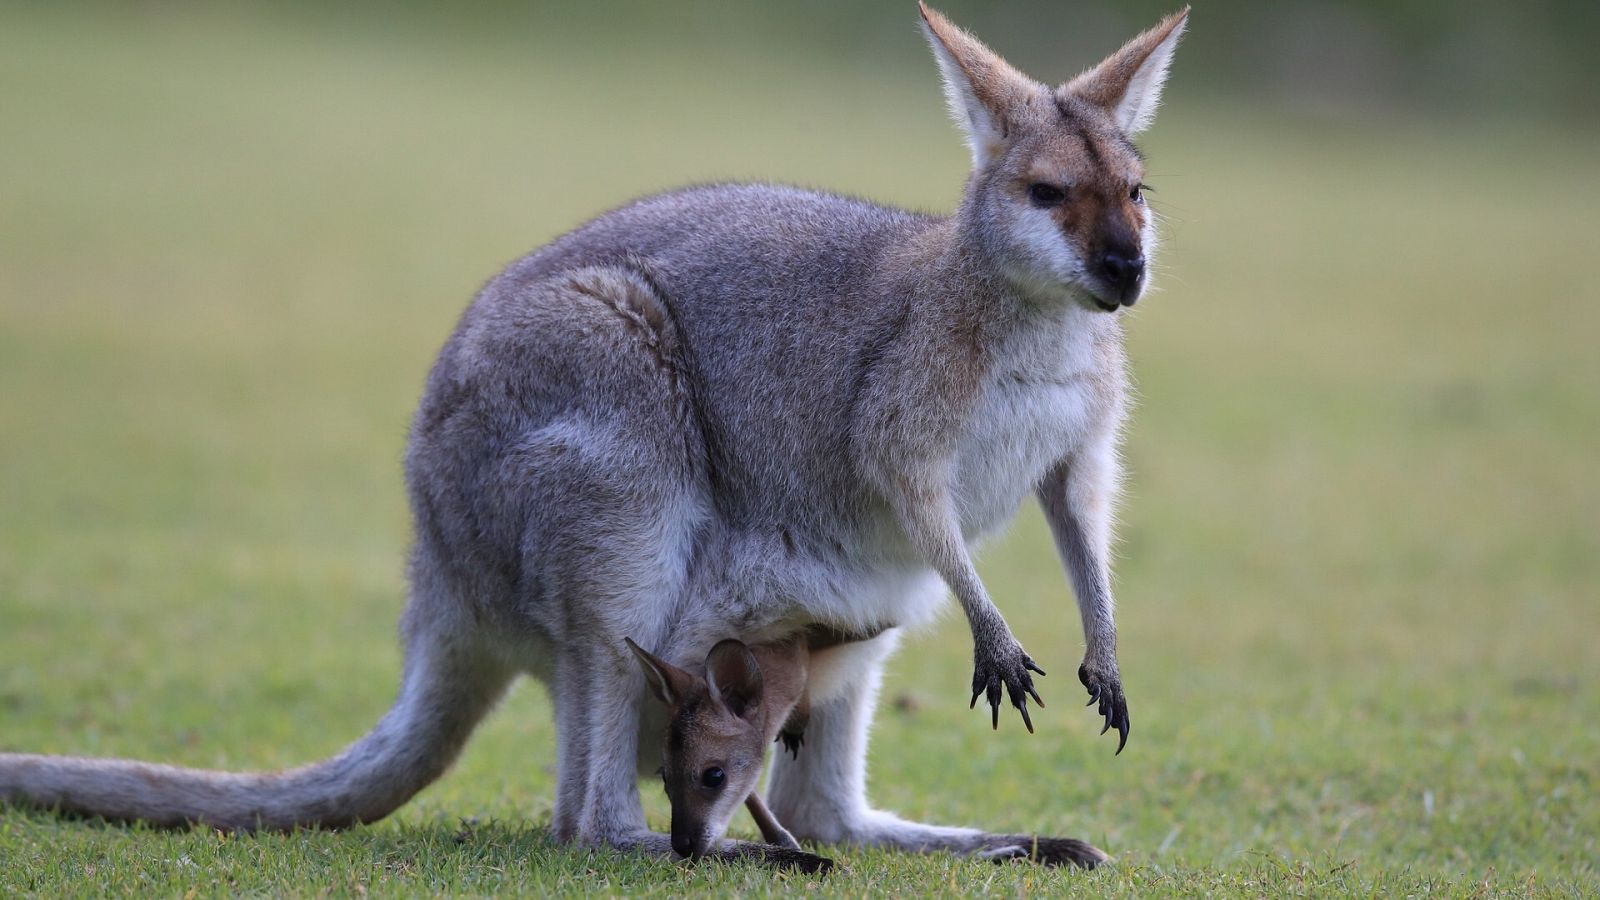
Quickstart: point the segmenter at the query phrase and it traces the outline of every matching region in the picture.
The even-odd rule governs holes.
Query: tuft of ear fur
[[[1099,64],[1079,75],[1060,89],[1108,110],[1122,131],[1135,135],[1149,126],[1155,115],[1174,51],[1186,27],[1189,10],[1187,6],[1182,10],[1169,16],[1153,28],[1137,36]]]
[[[653,695],[667,706],[675,708],[680,705],[694,685],[695,677],[689,673],[644,650],[630,638],[624,640],[640,664]]]
[[[923,29],[940,69],[947,102],[952,116],[965,133],[971,150],[975,169],[984,167],[1000,150],[1010,128],[1007,118],[1010,109],[1030,94],[1043,89],[1041,85],[1019,72],[979,41],[919,0]]]
[[[764,682],[758,663],[746,645],[734,638],[720,642],[711,649],[706,660],[706,678],[712,697],[725,706],[737,717],[750,719],[759,708]]]

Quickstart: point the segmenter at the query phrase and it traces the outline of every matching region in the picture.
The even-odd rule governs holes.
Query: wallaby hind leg
[[[571,686],[582,683],[579,668],[569,653],[557,661],[556,675],[549,692],[557,731],[557,773],[556,796],[552,820],[552,833],[558,841],[572,841],[578,837],[579,822],[587,794],[590,745],[587,704],[578,691],[572,690]]]
[[[517,298],[488,309],[453,338],[436,366],[414,428],[408,467],[421,534],[433,534],[457,582],[482,585],[469,595],[488,598],[483,615],[513,632],[523,628],[540,637],[517,648],[521,668],[548,682],[558,731],[556,800],[551,830],[561,841],[580,838],[583,818],[596,806],[590,795],[592,769],[625,752],[594,740],[592,719],[614,701],[594,688],[593,655],[621,652],[628,629],[607,620],[640,616],[652,629],[661,627],[666,614],[637,599],[644,586],[668,591],[664,561],[682,566],[698,517],[693,499],[697,459],[673,320],[647,277],[631,267],[593,266],[559,272],[505,289]]]
[[[1050,865],[1068,864],[1091,868],[1107,860],[1106,854],[1079,840],[992,833],[970,828],[939,826],[909,821],[868,805],[865,788],[868,735],[884,664],[898,637],[892,632],[849,650],[853,657],[838,663],[858,669],[852,676],[839,679],[841,691],[820,701],[812,697],[804,751],[793,758],[777,753],[766,799],[776,817],[800,839],[819,842],[893,847],[914,852],[953,851],[992,859],[1029,858]]]

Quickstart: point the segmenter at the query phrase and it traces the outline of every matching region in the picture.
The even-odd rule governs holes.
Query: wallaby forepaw
[[[780,732],[777,739],[783,743],[785,749],[792,754],[793,758],[798,759],[799,750],[803,743],[803,733]]]
[[[1035,690],[1031,673],[1046,675],[1022,649],[1021,645],[1012,640],[1009,646],[997,652],[980,648],[975,651],[975,669],[972,686],[973,693],[969,708],[974,708],[979,696],[984,696],[991,708],[993,728],[997,730],[1003,685],[1012,705],[1018,710],[1028,731],[1034,731],[1027,705],[1029,696],[1041,708],[1045,706]]]
[[[1104,717],[1105,722],[1101,735],[1113,728],[1118,729],[1119,743],[1116,753],[1120,754],[1126,743],[1130,726],[1126,700],[1120,681],[1120,675],[1114,665],[1108,669],[1085,662],[1079,669],[1079,676],[1089,693],[1089,707],[1098,704],[1098,713]]]
[[[1010,861],[1028,861],[1049,866],[1071,865],[1086,869],[1092,869],[1109,861],[1110,857],[1102,851],[1086,842],[1074,839],[1021,835],[993,836],[994,845],[977,852],[975,856],[998,863]]]

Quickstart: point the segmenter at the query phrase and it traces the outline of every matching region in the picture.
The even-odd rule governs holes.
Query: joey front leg
[[[790,832],[784,828],[766,806],[759,793],[753,791],[745,800],[745,805],[756,823],[764,840],[768,843],[781,848],[792,850],[801,850],[800,845]]]
[[[1110,434],[1103,441],[1057,465],[1040,485],[1039,498],[1076,595],[1087,647],[1078,675],[1089,693],[1089,702],[1105,720],[1102,734],[1114,727],[1119,733],[1118,755],[1126,744],[1130,726],[1128,711],[1117,661],[1114,609],[1109,565],[1112,505],[1117,479],[1117,458]]]
[[[1013,706],[1018,709],[1029,732],[1034,732],[1026,702],[1029,696],[1041,707],[1045,706],[1034,688],[1032,673],[1045,674],[1025,652],[985,590],[961,536],[959,520],[944,479],[929,479],[940,486],[921,489],[902,478],[892,505],[913,546],[949,586],[964,610],[974,641],[974,671],[971,707],[984,695],[991,708],[993,727],[997,729],[1003,685]]]

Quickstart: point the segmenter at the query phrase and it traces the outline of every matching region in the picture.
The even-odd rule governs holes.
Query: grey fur
[[[911,823],[867,806],[865,788],[866,739],[883,663],[904,630],[932,617],[949,585],[974,633],[974,697],[986,693],[997,715],[1003,689],[1024,717],[1036,671],[977,577],[968,548],[1006,525],[1025,496],[1038,491],[1077,591],[1086,634],[1085,682],[1124,723],[1107,564],[1125,372],[1116,304],[1085,262],[1103,230],[1154,238],[1140,210],[1055,234],[1020,199],[1026,167],[1042,160],[1105,188],[1111,205],[1139,163],[1105,107],[1077,101],[1069,121],[1056,101],[1088,92],[1114,105],[1131,83],[1149,93],[1140,40],[1054,94],[1002,65],[973,63],[989,51],[925,11],[947,78],[988,78],[980,90],[951,86],[952,103],[1009,103],[972,114],[1005,118],[1005,146],[989,143],[953,217],[924,216],[829,194],[759,184],[698,187],[645,199],[597,218],[511,265],[483,288],[438,356],[412,427],[405,465],[415,526],[403,694],[377,729],[334,760],[275,776],[210,773],[133,763],[0,754],[0,798],[92,815],[243,829],[346,825],[381,817],[439,774],[514,673],[530,673],[550,686],[558,731],[555,833],[560,839],[668,854],[668,837],[648,830],[636,790],[662,724],[622,638],[629,636],[675,662],[700,659],[722,637],[769,642],[814,626],[875,637],[838,647],[813,669],[805,753],[776,760],[768,798],[773,812],[798,838],[1095,865],[1106,856],[1086,844]],[[768,845],[725,843],[728,858],[776,858]]]

